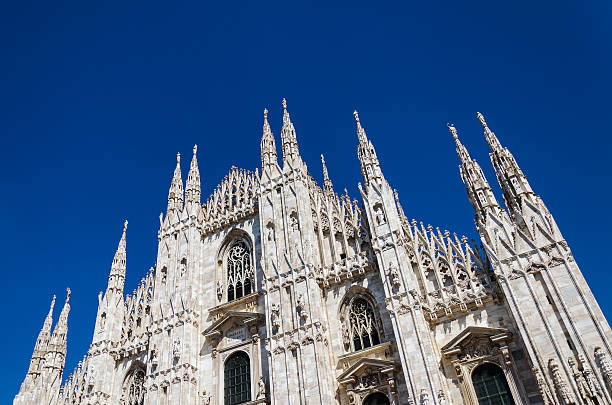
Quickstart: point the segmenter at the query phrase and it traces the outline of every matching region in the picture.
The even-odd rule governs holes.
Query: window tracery
[[[342,338],[346,351],[357,351],[380,344],[384,333],[382,329],[382,324],[375,301],[368,295],[366,290],[353,292],[344,300],[341,310],[341,320],[343,321],[342,332]]]
[[[253,271],[251,261],[250,249],[244,241],[240,240],[233,243],[229,249],[226,260],[227,278],[227,300],[230,301],[240,298],[249,294],[253,291],[254,287]]]
[[[132,371],[125,381],[123,390],[124,394],[124,398],[123,404],[128,405],[144,405],[144,393],[145,395],[144,384],[145,372],[143,368],[139,367]]]

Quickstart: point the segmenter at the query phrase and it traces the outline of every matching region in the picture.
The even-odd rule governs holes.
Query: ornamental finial
[[[451,124],[447,123],[447,126],[452,135],[455,140],[458,140],[458,137],[457,130],[454,125],[455,124]]]
[[[178,152],[177,155],[177,164],[180,163],[180,152]]]
[[[287,103],[285,98],[282,99],[282,105],[285,113],[286,111],[287,113]]]
[[[198,147],[196,143],[193,148],[193,155],[195,156],[197,153],[197,149]]]
[[[268,109],[266,108],[264,108],[264,120],[267,120],[268,113]]]
[[[128,220],[126,220],[124,221],[124,225],[123,232],[125,233],[127,229],[128,224]]]
[[[361,122],[359,120],[359,116],[357,110],[354,110],[353,114],[357,123]]]

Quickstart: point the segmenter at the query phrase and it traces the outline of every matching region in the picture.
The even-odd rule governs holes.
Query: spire
[[[54,329],[53,334],[51,340],[51,344],[56,346],[63,345],[65,355],[65,349],[67,332],[68,328],[67,323],[68,316],[70,309],[69,301],[71,294],[70,288],[66,288],[66,299],[56,325]]]
[[[117,292],[121,296],[123,296],[123,292],[126,270],[126,233],[128,222],[127,219],[124,223],[123,232],[119,242],[117,250],[114,256],[109,277],[107,291],[107,295],[113,291]]]
[[[486,213],[492,211],[499,215],[502,211],[485,176],[477,162],[471,158],[466,148],[459,139],[457,130],[453,124],[446,124],[455,141],[457,153],[461,162],[460,169],[460,175],[465,185],[468,196],[474,208],[477,222],[484,223]]]
[[[287,110],[287,105],[286,100],[284,97],[282,101],[283,111],[283,124],[281,132],[281,136],[283,156],[283,161],[284,163],[290,160],[301,161],[294,125],[291,121],[290,116]]]
[[[324,180],[324,190],[325,194],[333,196],[334,194],[333,185],[329,177],[328,172],[323,154],[321,154],[322,167]]]
[[[197,145],[194,145],[193,150],[193,155],[188,176],[186,183],[185,194],[185,199],[186,203],[194,203],[199,205],[201,201],[201,184],[200,175],[198,167],[197,156]]]
[[[24,392],[28,390],[29,384],[33,382],[40,373],[41,373],[45,355],[47,351],[51,335],[51,330],[53,319],[52,317],[56,298],[55,294],[51,302],[49,311],[45,319],[42,327],[37,338],[26,377],[21,387],[20,392]]]
[[[379,161],[378,159],[372,142],[368,140],[366,133],[360,122],[358,112],[355,110],[353,114],[355,118],[357,126],[357,133],[359,142],[358,151],[358,156],[360,161],[361,169],[365,185],[367,186],[371,180],[382,178],[382,174]]]
[[[174,173],[169,192],[168,201],[168,206],[167,210],[170,211],[174,209],[181,211],[183,208],[183,185],[180,166],[180,153],[177,153],[177,164]]]
[[[520,168],[511,152],[506,148],[502,146],[498,138],[489,128],[482,113],[478,112],[477,117],[484,129],[485,138],[491,150],[490,157],[496,172],[496,176],[503,192],[504,200],[509,210],[513,213],[520,211],[521,206],[520,201],[523,196],[532,197],[534,194],[525,176]]]
[[[275,139],[267,119],[268,111],[267,109],[264,109],[264,115],[263,132],[261,142],[261,156],[262,172],[266,167],[274,166],[278,164],[276,147],[275,143]]]

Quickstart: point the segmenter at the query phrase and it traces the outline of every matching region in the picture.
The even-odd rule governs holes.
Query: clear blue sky
[[[385,176],[398,190],[407,216],[474,238],[473,212],[458,174],[458,160],[445,122],[455,122],[465,144],[494,183],[482,130],[474,115],[480,110],[503,143],[509,146],[537,192],[554,214],[605,314],[612,315],[610,260],[610,174],[611,14],[610,1],[453,2],[355,2],[295,6],[296,2],[230,2],[211,5],[161,2],[18,2],[4,2],[0,9],[0,137],[2,277],[3,361],[10,366],[0,368],[0,403],[10,403],[24,377],[36,337],[53,294],[58,294],[57,318],[67,285],[72,288],[66,376],[86,351],[91,340],[99,290],[104,290],[124,219],[129,219],[126,291],[131,291],[156,259],[158,215],[164,209],[177,151],[185,155],[182,173],[186,174],[193,144],[197,143],[205,197],[233,165],[253,169],[259,165],[262,110],[267,106],[274,134],[280,135],[282,97],[287,97],[302,153],[314,178],[321,179],[319,154],[324,152],[334,185],[357,198],[356,183],[361,180],[356,151],[357,141],[352,113],[355,107],[377,150]]]

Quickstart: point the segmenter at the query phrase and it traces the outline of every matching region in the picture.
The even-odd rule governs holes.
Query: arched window
[[[244,241],[240,240],[232,244],[228,251],[226,262],[227,272],[227,300],[230,301],[240,298],[249,294],[253,291],[253,273],[251,263],[251,258],[250,251],[247,245]]]
[[[379,344],[380,340],[377,322],[372,305],[365,298],[357,297],[352,300],[349,311],[349,336],[353,346],[353,350],[357,351]]]
[[[498,366],[490,363],[486,363],[476,368],[472,374],[472,381],[479,405],[515,405],[506,379],[502,369]]]
[[[248,356],[245,352],[239,351],[229,357],[229,358],[225,364],[224,377],[224,393],[225,391],[224,401],[225,405],[233,405],[251,401],[250,369]]]
[[[387,405],[391,404],[387,396],[379,392],[378,393],[374,393],[366,397],[366,398],[363,403],[363,405]]]
[[[144,405],[144,382],[145,372],[143,368],[139,367],[133,370],[126,379],[124,383],[123,393],[124,403],[126,405]]]

